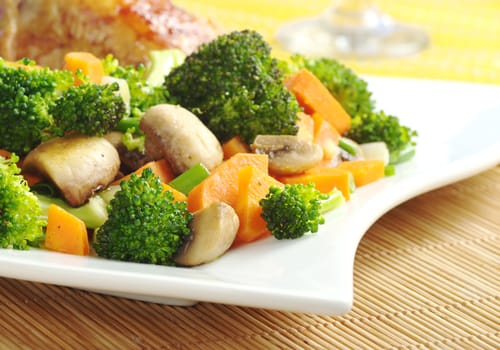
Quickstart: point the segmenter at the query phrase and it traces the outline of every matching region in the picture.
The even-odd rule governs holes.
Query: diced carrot
[[[129,180],[133,174],[141,175],[146,168],[150,168],[156,176],[160,177],[160,180],[165,184],[169,182],[174,179],[174,175],[168,163],[165,159],[159,159],[161,160],[152,161],[145,164],[143,166],[131,173],[126,175],[123,177],[113,181],[111,185],[119,185],[121,181],[125,180]]]
[[[222,148],[224,156],[224,160],[226,160],[230,158],[234,155],[238,153],[249,153],[250,151],[249,147],[248,146],[245,142],[243,142],[239,136],[234,136],[229,140],[222,145]]]
[[[7,67],[14,68],[21,68],[24,70],[29,71],[37,69],[41,69],[42,67],[38,65],[26,65],[22,63],[18,62],[6,61],[5,64]]]
[[[69,70],[75,73],[80,69],[84,75],[88,76],[91,83],[100,84],[102,81],[104,74],[104,69],[101,60],[89,52],[80,52],[76,51],[67,53],[64,57],[65,64],[64,67],[65,70]],[[77,85],[81,83],[80,79],[76,79],[75,84]]]
[[[44,179],[39,176],[35,174],[23,173],[22,174],[22,175],[27,182],[30,187],[42,181]],[[0,149],[0,157],[6,158],[6,159],[11,157],[12,153],[4,149]],[[20,159],[17,164],[18,168],[22,168],[23,159]]]
[[[333,158],[336,154],[337,147],[340,137],[340,135],[336,129],[329,123],[318,113],[314,113],[312,116],[314,123],[314,135],[313,142],[321,146],[323,150],[324,159],[329,160]]]
[[[188,193],[188,211],[193,212],[206,207],[212,203],[217,201],[221,201],[226,203],[233,207],[237,201],[238,193],[238,171],[242,168],[246,166],[252,165],[264,172],[268,172],[268,156],[263,154],[243,153],[238,153],[222,163],[212,170],[210,176],[205,179]]]
[[[351,120],[349,115],[340,104],[316,76],[306,69],[302,69],[290,77],[285,83],[286,87],[293,93],[306,113],[311,114],[318,113],[324,118],[341,134],[345,133],[350,128]]]
[[[163,183],[164,192],[165,191],[169,190],[173,193],[175,202],[176,201],[187,201],[187,196],[181,192],[175,189],[169,185],[165,183]]]
[[[234,208],[239,218],[240,224],[233,246],[237,246],[246,243],[251,242],[269,236],[270,233],[266,226],[266,222],[261,216],[262,210],[259,201],[266,196],[271,186],[283,187],[283,184],[256,167],[252,166],[247,166],[242,168],[238,172],[238,195]]]
[[[305,184],[314,183],[316,189],[323,193],[329,193],[335,188],[340,191],[346,200],[350,200],[351,185],[350,172],[344,169],[333,167],[327,167],[319,166],[310,169],[301,174],[284,176],[278,177],[278,180],[285,184]]]
[[[24,173],[23,171],[22,175],[28,184],[29,187],[31,187],[36,184],[43,181],[43,178],[35,174],[31,173]]]
[[[298,121],[297,119],[298,131],[297,136],[302,139],[309,142],[313,142],[314,141],[314,137],[315,123],[313,118],[309,115],[305,113],[301,112],[299,113],[298,114]]]
[[[358,160],[354,161],[346,161],[339,164],[338,168],[347,170],[352,173],[355,183],[357,187],[362,186],[375,181],[384,177],[385,175],[385,166],[383,160]]]
[[[64,253],[84,256],[89,255],[89,241],[86,227],[84,222],[80,219],[58,206],[51,203],[48,210],[48,216],[45,240],[45,247],[50,250]]]
[[[7,159],[8,158],[10,158],[11,154],[12,153],[4,149],[0,149],[0,156]]]

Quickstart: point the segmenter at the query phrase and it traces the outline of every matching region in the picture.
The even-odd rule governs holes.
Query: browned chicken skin
[[[149,50],[169,48],[178,48],[187,53],[194,51],[199,45],[214,38],[217,33],[214,25],[185,11],[166,0],[0,0],[0,55],[9,61],[26,57],[34,59],[40,64],[55,68],[62,67],[64,54],[69,51],[90,51],[100,58],[111,52],[123,64],[135,64],[148,61]]]

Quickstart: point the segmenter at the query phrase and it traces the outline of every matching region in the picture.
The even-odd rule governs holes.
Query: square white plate
[[[476,174],[500,163],[500,86],[424,80],[366,77],[378,108],[400,117],[403,123],[419,131],[417,154],[412,161],[397,167],[396,175],[358,189],[349,202],[338,210],[327,215],[325,223],[317,234],[291,241],[278,241],[270,238],[232,250],[215,262],[196,268],[168,267],[112,261],[94,257],[79,257],[39,250],[19,251],[0,249],[0,276],[67,286],[149,301],[180,305],[190,305],[198,301],[214,302],[301,312],[308,312],[332,315],[345,313],[351,308],[353,300],[353,263],[357,246],[366,231],[379,217],[403,201],[425,192]]]

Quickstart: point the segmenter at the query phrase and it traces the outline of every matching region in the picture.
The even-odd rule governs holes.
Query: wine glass
[[[316,17],[301,19],[287,23],[278,29],[276,36],[277,41],[288,51],[312,56],[358,58],[389,57],[398,57],[410,55],[418,52],[429,46],[429,38],[426,32],[416,27],[398,22],[379,10],[370,0],[335,0],[323,13]]]

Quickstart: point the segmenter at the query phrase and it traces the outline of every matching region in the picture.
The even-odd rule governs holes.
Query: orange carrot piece
[[[165,191],[170,190],[173,194],[175,202],[176,201],[187,201],[187,196],[183,193],[175,189],[169,185],[165,183],[163,183],[163,190]]]
[[[165,159],[159,159],[161,160],[152,161],[145,164],[141,167],[133,172],[122,177],[112,182],[111,185],[119,185],[121,181],[125,180],[129,180],[133,174],[141,175],[146,168],[150,168],[156,176],[160,177],[160,180],[165,184],[170,182],[175,177],[168,163]]]
[[[11,154],[12,153],[4,149],[0,149],[0,156],[7,159],[8,158],[10,158]]]
[[[25,179],[28,184],[29,187],[31,187],[38,183],[43,181],[43,178],[35,174],[31,173],[22,173],[23,178]]]
[[[80,52],[76,51],[67,53],[64,57],[65,64],[64,67],[65,70],[69,70],[75,73],[80,69],[84,75],[88,76],[91,83],[100,84],[104,75],[104,70],[103,65],[100,59],[95,56],[91,53],[87,52]],[[77,85],[81,83],[78,79],[75,82]]]
[[[313,142],[321,146],[323,150],[324,159],[327,160],[333,159],[336,154],[337,147],[340,137],[340,135],[336,129],[329,123],[318,113],[314,113],[312,116],[314,123],[314,135]]]
[[[243,142],[239,136],[235,136],[229,140],[222,145],[222,148],[224,156],[224,160],[226,160],[230,158],[234,155],[238,153],[249,153],[250,151],[249,147],[248,146],[245,142]]]
[[[16,69],[17,68],[21,68],[24,70],[29,71],[37,69],[41,69],[42,67],[38,65],[26,65],[22,63],[18,62],[6,61],[5,64],[8,67]]]
[[[252,165],[264,172],[268,172],[268,156],[263,154],[243,153],[238,153],[222,163],[211,171],[210,175],[188,193],[188,211],[193,212],[206,207],[212,203],[219,201],[224,202],[234,207],[238,197],[238,171],[245,166]]]
[[[238,170],[238,196],[234,208],[239,218],[240,224],[233,246],[237,246],[242,244],[247,243],[269,236],[270,233],[266,226],[266,222],[261,216],[262,210],[259,201],[266,196],[271,186],[283,187],[283,184],[261,170],[253,166],[247,166]]]
[[[357,187],[365,185],[375,181],[384,177],[385,175],[385,166],[383,160],[358,160],[354,161],[346,161],[339,164],[338,168],[347,170],[352,173],[355,183]]]
[[[30,187],[42,181],[44,179],[39,176],[35,174],[22,173],[22,175],[27,182]],[[6,158],[6,159],[10,158],[12,153],[4,149],[0,149],[0,157]],[[22,168],[23,159],[20,159],[17,164],[18,168]]]
[[[323,193],[328,193],[336,188],[342,193],[346,201],[350,199],[350,172],[344,169],[340,169],[335,167],[327,167],[319,166],[310,169],[301,174],[278,177],[278,180],[285,184],[305,184],[314,183],[316,189]]]
[[[289,78],[285,83],[286,87],[293,93],[306,113],[311,114],[318,113],[330,123],[341,134],[345,133],[350,128],[351,120],[349,115],[338,101],[333,96],[317,77],[309,71],[305,69],[301,70]]]
[[[86,227],[84,222],[75,216],[71,214],[57,205],[51,204],[48,210],[48,216],[45,241],[45,247],[50,250],[63,253],[86,256],[89,255],[89,241]]]
[[[315,123],[313,118],[309,115],[305,113],[301,112],[298,113],[298,118],[297,122],[298,130],[297,136],[302,139],[309,142],[313,142],[314,140],[315,128]]]

